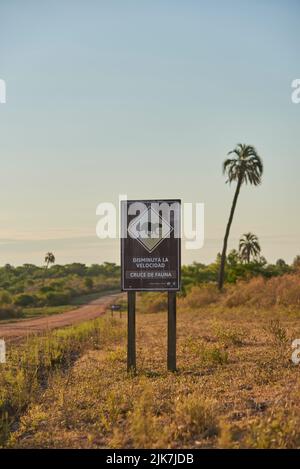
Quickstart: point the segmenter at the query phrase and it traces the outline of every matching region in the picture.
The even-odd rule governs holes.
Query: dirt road
[[[31,334],[38,334],[44,331],[73,325],[88,320],[94,319],[104,314],[109,307],[120,295],[120,293],[113,293],[100,297],[89,304],[67,312],[53,315],[52,316],[21,320],[4,324],[0,324],[0,339],[4,339],[8,341],[13,341]]]

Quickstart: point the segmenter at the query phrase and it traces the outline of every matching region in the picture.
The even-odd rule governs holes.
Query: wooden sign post
[[[136,310],[135,312],[136,295],[135,291],[130,291],[127,293],[128,299],[128,318],[127,349],[127,372],[136,372]]]
[[[129,372],[136,372],[136,332],[135,307],[137,291],[168,291],[168,327],[167,350],[167,368],[171,371],[176,371],[176,292],[180,290],[181,237],[181,200],[130,200],[132,201],[121,201],[121,289],[128,292],[128,333],[127,356],[127,368]]]
[[[168,370],[172,371],[176,371],[176,292],[170,291],[168,293],[168,328],[167,351],[167,366]]]

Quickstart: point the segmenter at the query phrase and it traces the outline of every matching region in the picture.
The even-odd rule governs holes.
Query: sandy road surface
[[[12,341],[33,334],[37,334],[49,330],[73,325],[88,320],[94,319],[104,314],[111,304],[119,298],[121,293],[113,293],[100,297],[89,304],[67,312],[53,315],[51,316],[32,319],[26,319],[8,323],[0,324],[0,339],[4,339],[8,341]]]

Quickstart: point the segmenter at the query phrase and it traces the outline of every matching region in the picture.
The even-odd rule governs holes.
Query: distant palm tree
[[[218,287],[222,291],[224,280],[224,274],[228,239],[237,201],[242,184],[247,183],[256,186],[260,184],[263,171],[263,163],[256,150],[253,146],[242,144],[238,144],[234,150],[228,153],[228,155],[234,154],[234,158],[227,158],[223,164],[223,173],[227,174],[228,178],[226,182],[232,183],[233,181],[237,183],[236,188],[226,229],[224,239],[219,272]]]
[[[45,259],[44,260],[46,264],[46,269],[48,268],[49,264],[54,264],[55,262],[55,257],[53,253],[51,252],[47,252],[45,256]]]
[[[242,261],[243,262],[250,263],[251,257],[255,260],[256,259],[258,259],[261,251],[261,249],[258,238],[255,234],[249,232],[249,233],[244,234],[240,239],[239,244],[239,254]]]

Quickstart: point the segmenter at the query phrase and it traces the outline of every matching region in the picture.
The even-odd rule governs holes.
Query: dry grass
[[[298,274],[287,274],[285,275],[271,278],[267,280],[261,277],[254,278],[248,282],[244,281],[240,282],[229,290],[225,298],[225,305],[229,307],[242,306],[253,306],[257,308],[268,308],[276,306],[289,308],[292,307],[300,307],[300,278]]]
[[[117,324],[111,317],[101,318],[74,326],[29,338],[15,346],[8,347],[7,359],[5,364],[0,364],[0,447],[5,445],[10,434],[18,425],[19,419],[30,405],[38,400],[54,374],[61,373],[68,373],[68,371],[76,361],[86,350],[104,347],[124,334],[124,330],[121,324]]]
[[[204,285],[192,287],[187,296],[181,301],[183,305],[192,308],[197,308],[200,306],[206,306],[221,300],[221,295],[217,288],[214,284],[204,284]]]
[[[137,315],[137,346],[138,372],[136,376],[128,376],[126,372],[126,339],[124,334],[111,335],[103,346],[91,347],[86,351],[67,369],[60,369],[50,375],[46,387],[34,396],[8,438],[6,446],[15,447],[126,448],[208,448],[215,447],[238,448],[294,448],[300,446],[300,386],[299,367],[291,363],[291,340],[300,337],[299,311],[294,309],[291,315],[275,310],[233,308],[225,307],[223,301],[200,308],[193,300],[179,300],[178,323],[178,373],[166,372],[166,311]],[[126,320],[117,318],[113,327],[125,331]],[[162,299],[159,295],[157,302],[161,304]],[[156,303],[153,295],[150,303]]]

